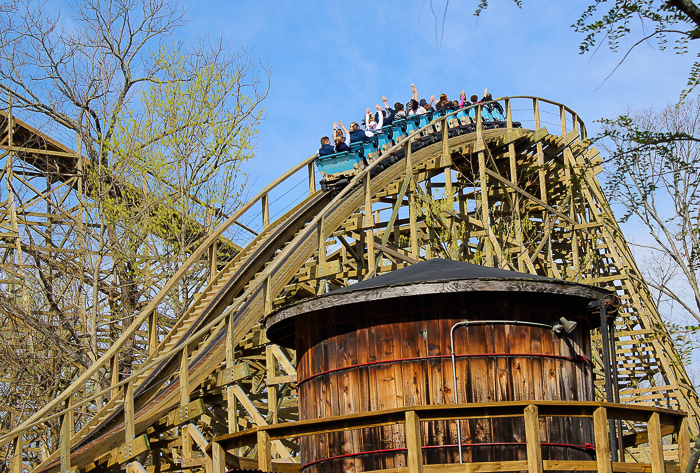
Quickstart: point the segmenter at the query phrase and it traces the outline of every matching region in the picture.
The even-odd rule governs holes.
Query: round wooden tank
[[[594,287],[447,260],[431,260],[293,305],[271,315],[267,321],[267,336],[275,343],[296,348],[300,421],[409,406],[533,400],[594,401],[590,330],[599,324],[587,311],[588,302],[603,298],[609,292]],[[403,424],[301,437],[301,459],[303,472],[367,471],[406,467],[406,448]],[[524,420],[520,418],[488,418],[460,421],[463,462],[526,460]],[[546,418],[541,425],[544,460],[593,460],[590,445],[594,443],[592,420],[577,418]],[[457,420],[421,422],[424,463],[429,464],[459,463]],[[570,334],[558,335],[550,328],[563,317],[578,324]],[[449,335],[455,325],[467,322],[454,328],[456,388],[453,377]]]

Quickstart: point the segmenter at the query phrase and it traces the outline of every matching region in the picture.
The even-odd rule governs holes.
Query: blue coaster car
[[[359,152],[343,152],[321,157],[316,160],[316,165],[325,180],[333,180],[345,176],[353,176],[357,168],[362,165],[363,159]]]
[[[419,115],[419,127],[421,128],[429,124],[431,120],[431,113],[427,113]]]
[[[402,136],[406,134],[406,120],[395,120],[391,126],[391,133],[394,140],[399,141]]]
[[[500,110],[494,108],[492,111],[492,114],[494,118],[498,121],[506,121],[506,119],[500,111]]]
[[[406,126],[406,132],[409,134],[416,130],[420,128],[418,123],[419,123],[420,116],[418,115],[413,115],[409,117],[405,120]]]
[[[377,146],[379,150],[385,149],[393,145],[393,140],[392,142],[390,131],[390,126],[388,132],[384,132],[384,127],[380,133],[376,133],[375,135],[377,138]]]

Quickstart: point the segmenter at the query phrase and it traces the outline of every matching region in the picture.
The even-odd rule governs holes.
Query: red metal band
[[[396,448],[394,449],[387,449],[345,454],[314,461],[301,466],[300,471],[306,468],[321,463],[346,458],[372,454],[397,452],[409,450],[406,448]],[[462,444],[462,447],[469,448],[487,446],[526,446],[525,442],[503,442],[499,443],[472,443]],[[556,443],[550,443],[544,442],[540,444],[544,446],[563,447],[581,449],[587,451],[595,451],[595,447],[589,443],[583,445]],[[458,444],[451,444],[447,445],[442,445],[422,446],[421,449],[457,448]]]

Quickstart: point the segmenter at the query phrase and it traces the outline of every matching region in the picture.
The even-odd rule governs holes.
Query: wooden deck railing
[[[270,445],[271,441],[321,434],[404,423],[407,452],[407,467],[391,469],[392,473],[418,473],[436,471],[465,473],[519,471],[538,473],[545,471],[597,471],[603,473],[683,473],[688,465],[691,450],[687,416],[686,412],[644,406],[594,402],[545,401],[515,401],[511,402],[416,406],[259,427],[214,438],[207,446],[207,472],[220,473],[225,472],[225,452],[236,448],[257,445],[259,469],[268,472],[280,469],[278,464],[273,467]],[[465,419],[481,419],[495,417],[524,417],[527,458],[523,460],[434,465],[423,465],[420,422]],[[596,461],[543,460],[540,436],[540,420],[544,417],[592,417],[594,426]],[[647,430],[625,436],[625,447],[649,443],[650,463],[612,462],[608,435],[609,419],[646,423]],[[675,434],[679,457],[679,462],[664,462],[662,437]]]

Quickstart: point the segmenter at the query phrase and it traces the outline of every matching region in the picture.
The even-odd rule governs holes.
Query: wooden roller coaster
[[[298,435],[403,421],[414,430],[409,465],[403,471],[424,471],[416,458],[415,426],[420,419],[471,415],[470,410],[490,407],[475,405],[429,410],[403,409],[355,419],[328,419],[327,424],[297,423],[295,353],[268,342],[261,321],[276,308],[428,259],[445,258],[595,285],[614,291],[622,301],[615,322],[619,403],[632,404],[628,410],[615,403],[587,403],[576,411],[602,425],[609,418],[623,419],[628,459],[642,463],[637,469],[616,462],[615,471],[663,471],[663,454],[687,463],[689,431],[698,435],[700,403],[638,268],[598,182],[601,159],[587,138],[584,122],[566,106],[536,97],[506,97],[497,100],[505,104],[506,121],[503,127],[487,129],[477,108],[474,133],[450,134],[461,125],[455,113],[437,119],[403,137],[374,157],[338,192],[319,191],[313,157],[307,158],[279,177],[206,236],[169,281],[165,281],[117,340],[90,366],[82,370],[70,386],[12,430],[0,435],[6,468],[13,473],[120,470],[157,472],[189,470],[223,471],[228,467],[259,467],[267,471],[299,471]],[[54,173],[78,182],[82,165],[74,152],[6,113],[3,117],[6,180],[18,160],[41,171],[40,158],[62,161],[64,168]],[[162,326],[168,298],[179,290],[185,276],[203,272],[207,282],[172,326]],[[5,228],[14,229],[5,236],[5,266],[23,249],[21,207],[8,198],[1,204]],[[525,415],[526,425],[536,425],[539,414],[564,415],[559,405],[515,403],[503,415]],[[136,339],[143,352],[128,376],[119,376],[118,365],[127,341]],[[581,466],[546,464],[545,469],[613,471],[600,445],[599,461]],[[531,469],[530,446],[536,442],[528,436],[528,461],[515,464],[483,466],[453,471],[507,471]],[[607,399],[598,355],[596,394],[600,401]],[[414,145],[426,134],[437,138],[419,148]],[[662,445],[660,436],[674,433],[676,441]],[[73,185],[71,190],[89,197],[89,190]],[[220,259],[222,245],[227,248],[225,262]],[[389,156],[402,156],[389,166]]]

